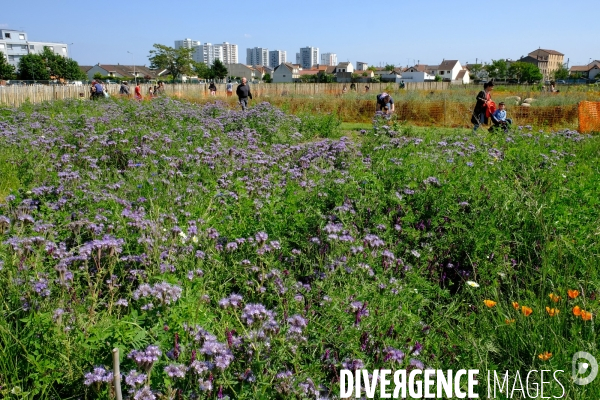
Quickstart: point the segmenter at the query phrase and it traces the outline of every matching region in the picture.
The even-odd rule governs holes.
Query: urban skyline
[[[125,4],[108,1],[105,7],[118,6],[119,12],[104,21],[103,29],[89,29],[89,19],[81,17],[81,4],[71,0],[61,2],[61,11],[48,18],[44,3],[39,0],[32,0],[30,12],[22,13],[18,4],[10,2],[3,7],[4,14],[0,19],[0,28],[23,29],[35,40],[70,44],[69,54],[81,65],[93,65],[99,62],[149,64],[148,55],[154,43],[173,45],[173,40],[193,36],[203,42],[219,39],[234,43],[242,50],[259,46],[270,49],[281,49],[288,52],[288,61],[293,62],[298,49],[308,44],[337,54],[339,62],[362,60],[376,66],[391,64],[404,66],[416,64],[419,59],[421,64],[436,64],[442,59],[459,59],[463,63],[507,58],[516,59],[536,48],[553,49],[564,53],[569,65],[583,65],[594,59],[600,58],[594,38],[598,35],[594,13],[565,13],[560,11],[562,4],[555,0],[525,2],[507,0],[502,3],[502,8],[510,13],[510,18],[485,17],[486,34],[479,33],[472,22],[486,15],[487,11],[475,9],[472,3],[460,2],[452,7],[438,0],[432,0],[428,5],[433,9],[440,9],[440,13],[431,13],[423,10],[418,4],[406,3],[397,11],[397,33],[387,36],[366,33],[390,23],[379,24],[375,16],[364,19],[357,10],[365,4],[352,1],[344,3],[344,7],[310,1],[296,8],[270,1],[258,13],[249,18],[246,4],[235,0],[229,5],[240,12],[224,13],[218,4],[199,4],[189,1],[177,2],[180,12],[167,13],[144,9],[132,4]],[[289,29],[306,20],[320,29]],[[198,16],[202,17],[202,26],[198,29]]]

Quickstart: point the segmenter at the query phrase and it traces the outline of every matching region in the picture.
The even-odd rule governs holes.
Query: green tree
[[[154,44],[154,50],[150,50],[150,55],[148,56],[151,68],[166,69],[173,78],[173,80],[180,78],[184,75],[188,75],[192,72],[193,66],[193,62],[191,55],[194,49],[184,48],[175,49],[166,45]]]
[[[25,80],[50,80],[50,75],[49,71],[46,67],[44,60],[39,54],[29,54],[22,57],[21,58],[18,65],[18,74],[20,79]]]
[[[561,80],[568,79],[569,77],[569,72],[567,68],[563,65],[561,65],[553,74],[554,79],[558,80],[560,79]]]
[[[201,62],[193,62],[193,69],[194,71],[200,79],[211,79],[213,78],[212,71],[205,63]]]
[[[374,66],[369,66],[367,69],[368,70],[375,71],[378,69]]]
[[[434,81],[436,82],[440,82],[442,81],[442,77],[439,75],[435,75]]]
[[[5,79],[9,80],[14,78],[15,76],[15,68],[13,65],[9,64],[5,57],[5,56],[1,51],[0,53],[0,79]]]
[[[387,71],[394,71],[395,67],[396,66],[392,65],[389,64],[387,65],[383,68]]]
[[[492,63],[484,66],[483,68],[488,74],[490,78],[497,79],[505,79],[508,71],[506,60],[500,59],[498,60],[492,60]]]
[[[317,76],[317,82],[324,83],[332,83],[336,81],[336,78],[334,74],[328,74],[323,71],[320,71]]]
[[[510,68],[508,70],[508,74],[512,77],[517,79],[519,83],[522,82],[533,83],[542,80],[543,76],[537,66],[531,63],[523,62],[518,61],[511,64]]]
[[[228,74],[228,71],[224,64],[223,64],[221,60],[217,59],[215,59],[213,64],[211,67],[212,74],[214,78],[223,80]]]
[[[103,76],[100,72],[96,72],[93,76],[93,79],[97,80],[101,80],[103,77]]]
[[[263,77],[262,80],[267,83],[271,83],[272,82],[272,78],[271,78],[270,74],[266,73]]]

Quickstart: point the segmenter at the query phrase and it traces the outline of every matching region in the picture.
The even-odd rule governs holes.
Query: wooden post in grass
[[[119,348],[114,348],[112,352],[113,354],[113,375],[114,375],[113,379],[115,391],[116,399],[118,400],[122,400],[121,383],[120,369],[119,360]]]

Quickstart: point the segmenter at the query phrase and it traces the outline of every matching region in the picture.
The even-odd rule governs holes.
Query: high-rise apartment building
[[[286,62],[286,51],[278,50],[272,50],[274,51],[269,51],[269,67],[274,69],[275,68],[281,64]]]
[[[183,40],[176,40],[175,43],[175,49],[183,48],[192,49],[196,47],[201,45],[201,42],[187,38]]]
[[[265,48],[256,47],[252,48],[247,48],[246,65],[255,65],[268,66],[269,64],[268,51],[269,50]]]
[[[337,57],[336,53],[325,53],[321,54],[321,65],[333,66],[337,66],[338,64]]]
[[[306,46],[308,47],[300,48],[299,58],[300,58],[299,63],[303,69],[310,69],[314,65],[319,64],[319,49],[315,47]],[[297,57],[298,59],[298,54]]]
[[[235,44],[231,44],[227,42],[225,42],[221,45],[223,57],[221,60],[225,64],[236,64],[239,62],[238,59],[238,46]]]

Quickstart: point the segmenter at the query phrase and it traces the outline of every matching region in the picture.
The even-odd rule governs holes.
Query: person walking
[[[122,80],[120,89],[118,94],[129,97],[130,93],[130,89],[127,82]]]
[[[231,80],[229,80],[226,86],[226,96],[228,97],[232,97],[233,93],[233,83],[232,85]]]
[[[240,85],[237,86],[236,93],[238,97],[239,101],[239,103],[242,107],[242,111],[245,111],[248,105],[248,98],[252,99],[252,95],[250,87],[247,83],[247,78],[243,77]]]
[[[212,96],[216,96],[216,92],[217,90],[216,86],[214,82],[211,82],[211,84],[209,86],[210,95]]]
[[[138,81],[137,83],[134,91],[135,95],[135,99],[138,100],[142,100],[143,96],[142,98],[140,83]]]
[[[471,120],[474,126],[472,131],[475,133],[481,124],[488,124],[488,118],[486,114],[487,105],[491,103],[491,91],[493,90],[494,84],[493,82],[486,82],[484,85],[484,89],[477,94],[476,100],[476,104],[474,108],[473,113]]]

